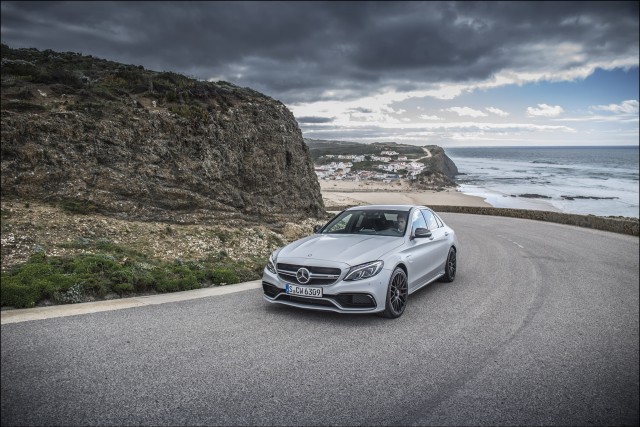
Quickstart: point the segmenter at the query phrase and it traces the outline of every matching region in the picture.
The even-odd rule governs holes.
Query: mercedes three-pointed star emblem
[[[310,279],[310,273],[308,269],[304,268],[299,268],[296,273],[296,278],[299,283],[304,284],[308,283]]]

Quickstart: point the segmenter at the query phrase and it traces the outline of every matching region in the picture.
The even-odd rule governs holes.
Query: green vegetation
[[[66,200],[60,203],[60,207],[64,210],[71,213],[80,214],[86,214],[93,213],[97,211],[97,207],[92,203],[88,201],[84,200]]]
[[[180,116],[190,120],[193,120],[208,123],[206,122],[210,122],[208,113],[202,106],[195,104],[190,105],[178,105],[169,107],[169,111]]]
[[[353,163],[353,167],[350,169],[353,171],[362,171],[360,170],[369,171],[373,171],[380,172],[380,170],[378,166],[386,164],[384,162],[376,161],[362,161],[364,162],[359,162]]]
[[[77,95],[79,99],[65,104],[68,110],[87,113],[97,119],[102,118],[105,108],[114,108],[103,103],[106,101],[130,102],[130,97],[137,97],[141,95],[154,100],[160,105],[185,118],[202,122],[208,120],[207,104],[212,100],[228,108],[234,104],[234,99],[242,99],[249,95],[253,96],[260,95],[256,92],[240,88],[228,82],[206,82],[172,72],[159,72],[148,70],[138,65],[127,65],[73,52],[55,52],[51,50],[40,51],[32,48],[13,49],[1,43],[3,88],[12,88],[10,92],[11,100],[7,101],[3,100],[2,108],[20,112],[42,112],[48,110],[37,103],[26,101],[34,98],[41,102],[40,96],[28,89],[31,84],[49,85],[47,90],[56,95]]]
[[[407,156],[413,155],[414,159],[425,154],[421,147],[394,143],[376,143],[366,144],[353,142],[310,140],[306,139],[305,142],[309,148],[314,163],[321,157],[325,155],[361,155],[370,154],[379,155],[383,151],[394,151]],[[332,159],[336,161],[339,159]]]
[[[141,253],[115,244],[106,240],[91,241],[83,239],[65,246],[84,250],[87,252],[67,257],[48,257],[43,253],[36,253],[26,262],[2,274],[0,288],[0,305],[19,308],[32,307],[45,299],[61,304],[82,302],[92,298],[99,299],[113,293],[122,296],[151,292],[170,292],[194,289],[215,285],[235,283],[258,279],[267,260],[257,256],[248,262],[233,261],[223,252],[197,260],[184,261],[177,259],[171,262],[152,259]]]

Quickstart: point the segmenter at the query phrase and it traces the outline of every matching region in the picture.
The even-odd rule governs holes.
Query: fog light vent
[[[349,308],[375,308],[376,306],[375,301],[371,295],[367,294],[353,293],[355,294],[340,294],[335,297],[337,301],[342,307]]]

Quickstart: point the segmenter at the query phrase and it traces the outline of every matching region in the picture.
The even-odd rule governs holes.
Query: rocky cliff
[[[419,160],[424,163],[425,167],[422,173],[418,175],[412,184],[416,187],[422,189],[441,189],[445,187],[456,187],[455,176],[459,173],[457,168],[453,161],[445,154],[444,149],[436,145],[430,145],[423,148],[427,148],[432,156]]]
[[[95,211],[127,218],[183,222],[239,216],[264,219],[286,217],[318,217],[324,214],[324,205],[309,153],[293,115],[283,104],[255,91],[223,82],[202,82],[173,73],[148,71],[139,66],[125,65],[78,54],[10,48],[2,44],[1,126],[2,148],[2,196],[75,205],[80,210]]]

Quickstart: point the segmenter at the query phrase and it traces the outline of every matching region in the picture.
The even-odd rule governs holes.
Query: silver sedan
[[[325,225],[317,228],[315,234],[296,241],[273,252],[263,273],[262,281],[265,301],[316,310],[325,310],[346,313],[377,313],[388,318],[396,318],[402,315],[406,307],[408,295],[437,280],[450,282],[455,279],[459,246],[455,232],[432,210],[424,206],[402,205],[370,205],[350,208],[337,215]]]

